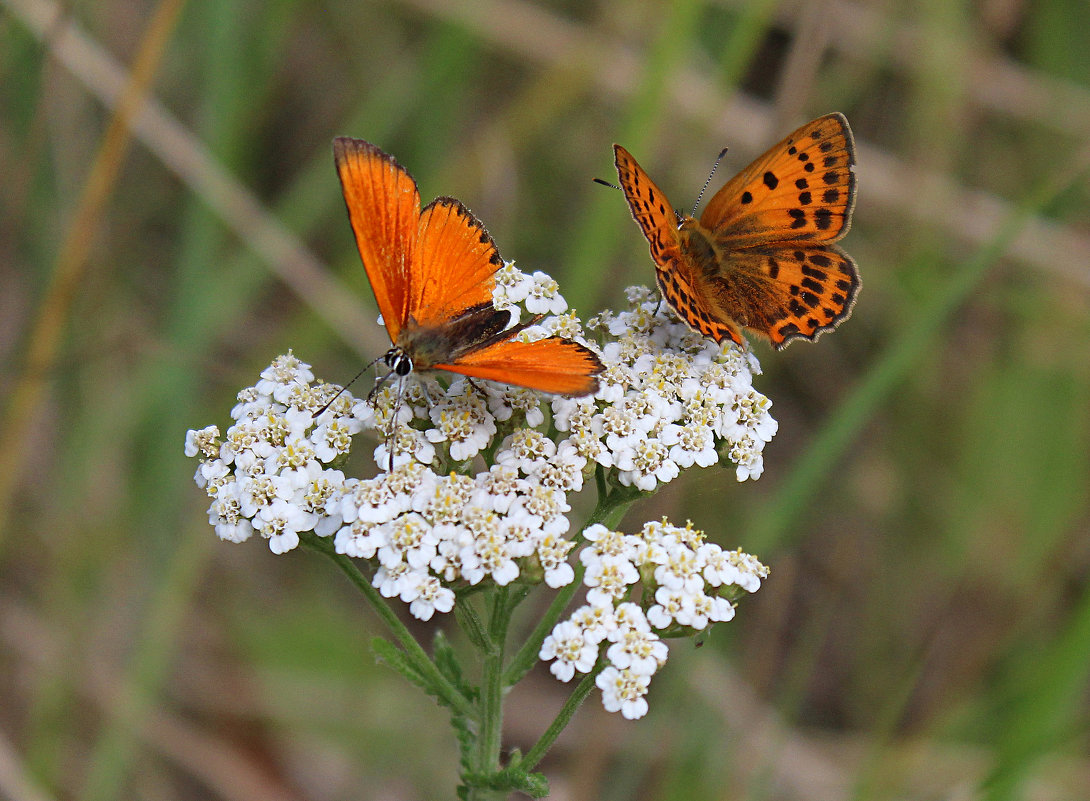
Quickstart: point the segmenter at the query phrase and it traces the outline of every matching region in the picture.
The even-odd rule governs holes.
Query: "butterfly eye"
[[[383,360],[386,365],[390,368],[396,376],[403,377],[412,372],[413,368],[413,363],[411,358],[398,348],[392,348],[384,355]]]

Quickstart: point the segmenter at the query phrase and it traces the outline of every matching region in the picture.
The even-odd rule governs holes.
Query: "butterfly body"
[[[779,349],[795,338],[815,339],[824,331],[831,330],[849,315],[861,282],[854,261],[833,243],[847,232],[855,199],[854,147],[845,117],[833,113],[807,124],[762,155],[716,193],[699,219],[679,214],[624,147],[614,145],[620,183],[633,214],[647,238],[656,269],[656,280],[664,299],[692,329],[719,342],[729,339],[743,345],[742,328],[768,339]]]
[[[383,357],[395,375],[404,376],[415,370],[436,369],[566,395],[584,395],[596,392],[602,363],[590,348],[571,340],[555,336],[528,342],[513,338],[539,318],[511,327],[512,312],[495,308],[492,299],[496,272],[504,265],[495,244],[481,223],[458,200],[442,196],[421,208],[419,191],[411,175],[390,155],[362,140],[340,137],[334,140],[334,157],[358,248],[393,347]]]

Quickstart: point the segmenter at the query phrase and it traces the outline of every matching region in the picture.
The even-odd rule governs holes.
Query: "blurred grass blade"
[[[982,786],[982,798],[992,801],[1004,801],[1026,797],[1025,784],[1031,779],[1031,770],[1040,760],[1065,749],[1078,754],[1080,740],[1085,741],[1085,725],[1082,721],[1087,687],[1090,680],[1090,593],[1085,590],[1071,615],[1067,629],[1041,648],[1032,650],[1032,658],[1026,660],[1026,670],[1020,672],[1013,688],[994,696],[999,705],[995,718],[995,766]]]
[[[146,96],[184,3],[180,0],[162,0],[149,23],[125,88],[91,166],[72,221],[67,230],[48,287],[29,335],[24,366],[4,413],[0,435],[0,543],[4,536],[13,491],[22,473],[20,469],[28,449],[35,415],[42,406],[46,384],[57,356],[71,306],[83,274],[89,252],[105,206],[115,184],[131,136],[130,125]]]

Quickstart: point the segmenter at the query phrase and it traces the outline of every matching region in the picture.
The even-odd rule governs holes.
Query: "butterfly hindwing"
[[[507,339],[464,355],[453,364],[440,364],[436,367],[471,377],[498,381],[550,393],[573,396],[591,394],[598,389],[597,375],[604,369],[596,354],[588,348],[572,340],[554,336],[532,342]]]
[[[834,113],[819,118],[798,129],[758,158],[715,194],[700,218],[701,225],[715,233],[716,242],[722,249],[734,249],[776,242],[835,242],[847,233],[855,200],[854,144],[848,123],[842,114]]]
[[[815,340],[821,333],[832,329],[850,314],[860,284],[854,260],[835,245],[817,246],[806,243],[753,247],[730,253],[730,268],[703,280],[700,290],[708,299],[717,316],[727,319],[767,339],[779,350],[795,338]]]
[[[441,364],[453,363],[462,358],[464,354],[484,347],[507,336],[507,331],[512,312],[496,310],[490,301],[466,309],[457,315],[432,325],[420,325],[412,318],[402,330],[397,346],[412,358],[414,369],[429,369]]]

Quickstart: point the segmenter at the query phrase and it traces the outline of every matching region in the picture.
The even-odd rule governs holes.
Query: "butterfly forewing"
[[[362,260],[391,340],[396,343],[400,330],[408,319],[413,281],[413,267],[417,244],[417,228],[420,217],[420,198],[415,181],[393,157],[365,141],[340,137],[334,140],[334,156],[351,224]]]
[[[729,338],[741,345],[745,342],[731,315],[724,313],[722,304],[715,303],[715,296],[709,288],[707,279],[701,276],[702,270],[691,268],[689,260],[678,257],[656,266],[656,281],[664,299],[692,329],[719,342]]]
[[[725,250],[778,242],[835,242],[848,231],[855,196],[854,145],[850,129],[843,114],[833,113],[819,118],[798,129],[757,159],[716,193],[701,216],[700,223],[715,233],[717,244]]]
[[[664,195],[626,149],[619,145],[614,145],[616,166],[620,184],[635,219],[642,229],[649,243],[652,257],[656,263],[661,265],[680,255],[677,232],[678,218],[673,208]]]
[[[461,202],[452,198],[440,197],[425,207],[419,219],[414,278],[409,308],[410,316],[421,326],[440,324],[479,304],[491,303],[495,272],[504,265],[494,242],[483,226]]]

